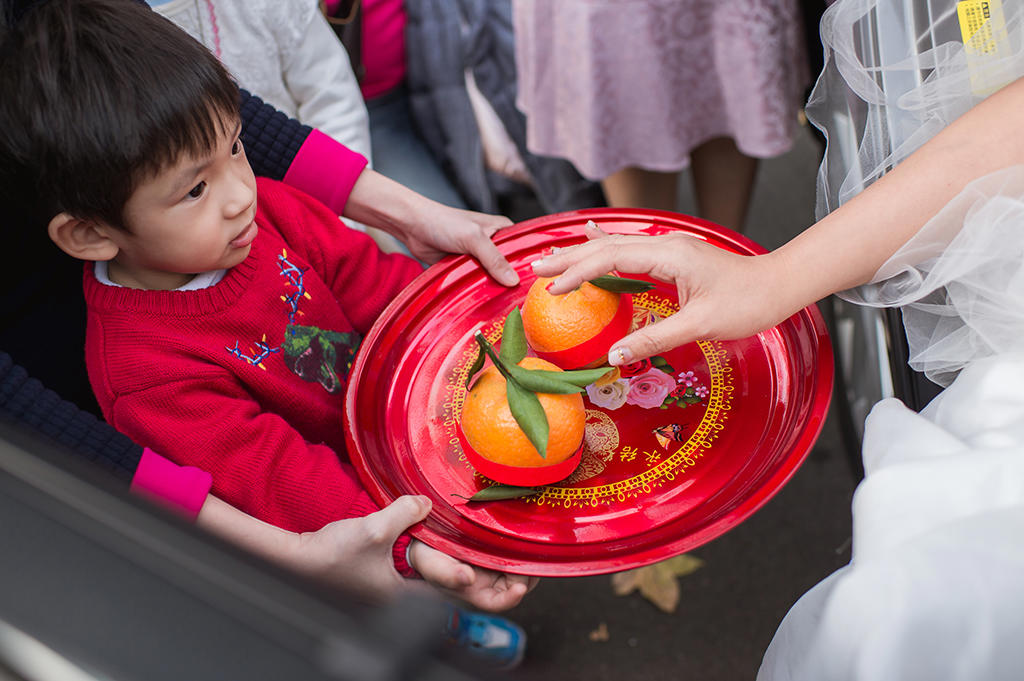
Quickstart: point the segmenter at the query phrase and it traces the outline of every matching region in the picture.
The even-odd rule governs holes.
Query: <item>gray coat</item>
[[[472,209],[491,213],[499,212],[498,200],[501,196],[522,191],[515,183],[488,170],[485,165],[480,136],[465,84],[464,70],[470,67],[478,88],[496,112],[519,151],[533,182],[535,194],[546,213],[605,205],[599,185],[583,178],[567,160],[535,155],[526,150],[526,117],[515,107],[516,79],[510,0],[406,0],[407,79],[413,116],[420,133]]]

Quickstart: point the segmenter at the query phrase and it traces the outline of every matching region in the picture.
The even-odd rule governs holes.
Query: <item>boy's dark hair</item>
[[[2,0],[4,7],[0,38],[0,206],[17,228],[44,225],[62,211],[80,218],[98,219],[123,229],[123,208],[139,183],[185,156],[204,154],[215,147],[218,134],[238,120],[239,90],[217,58],[185,32],[137,0],[42,0],[15,12],[13,0]]]

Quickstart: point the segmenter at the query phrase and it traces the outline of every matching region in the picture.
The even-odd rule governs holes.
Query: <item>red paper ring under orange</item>
[[[584,446],[582,442],[574,454],[564,461],[550,466],[536,467],[520,467],[496,463],[483,457],[472,448],[465,437],[460,424],[457,428],[457,435],[463,450],[468,460],[479,473],[496,482],[511,485],[531,487],[556,483],[570,476],[580,463]]]
[[[632,322],[633,310],[632,295],[622,293],[617,310],[611,321],[597,334],[588,340],[574,347],[559,351],[549,352],[542,352],[533,347],[535,355],[565,370],[571,370],[586,366],[607,355],[608,351],[614,343],[628,334]]]

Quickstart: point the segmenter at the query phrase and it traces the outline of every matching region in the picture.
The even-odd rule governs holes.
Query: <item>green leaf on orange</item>
[[[483,352],[490,357],[494,365],[507,380],[511,380],[511,375],[506,365],[493,350],[493,346],[486,340],[480,332],[475,333],[475,339]]]
[[[480,490],[468,498],[458,494],[452,493],[452,496],[456,496],[471,501],[487,501],[513,499],[532,496],[543,492],[542,488],[534,487],[523,487],[500,484],[496,484]]]
[[[509,377],[506,381],[507,396],[510,412],[531,443],[542,458],[546,458],[546,452],[549,434],[549,426],[545,412],[536,394],[523,387],[513,378]]]
[[[544,410],[536,395],[519,384],[512,375],[508,367],[494,351],[491,345],[478,331],[475,337],[476,341],[506,379],[506,394],[511,414],[538,452],[541,458],[546,458],[546,451],[549,432],[549,425]]]
[[[538,370],[529,370],[531,373],[543,375],[571,384],[582,387],[592,384],[613,370],[611,367],[603,367],[595,369],[589,369],[571,370],[558,372],[536,369]]]
[[[650,290],[655,287],[653,283],[641,280],[621,277],[614,275],[603,275],[589,281],[593,285],[606,290],[617,293],[642,293]]]
[[[472,381],[476,374],[482,369],[485,359],[485,353],[481,346],[478,351],[477,355],[467,375],[465,383],[466,389],[470,389]]]
[[[509,365],[508,368],[514,379],[524,388],[535,393],[560,394],[570,394],[583,392],[584,388],[567,381],[560,380],[561,372],[526,369],[515,365]]]
[[[499,356],[506,366],[517,365],[527,355],[527,343],[520,311],[518,307],[509,312],[504,324]]]

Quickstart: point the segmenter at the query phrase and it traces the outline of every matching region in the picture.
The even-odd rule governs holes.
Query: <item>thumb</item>
[[[384,537],[392,542],[411,526],[423,520],[428,514],[431,508],[431,503],[428,497],[422,496],[405,495],[397,499],[389,505],[379,511],[367,516],[367,520],[371,523],[376,535]]]
[[[472,247],[472,253],[477,259],[483,268],[498,282],[509,287],[518,285],[520,280],[518,275],[506,259],[500,252],[490,239],[481,235],[474,240]]]
[[[691,331],[688,329],[682,311],[677,313],[655,323],[644,327],[626,336],[616,343],[608,353],[609,363],[615,366],[629,364],[675,348],[695,340]]]

